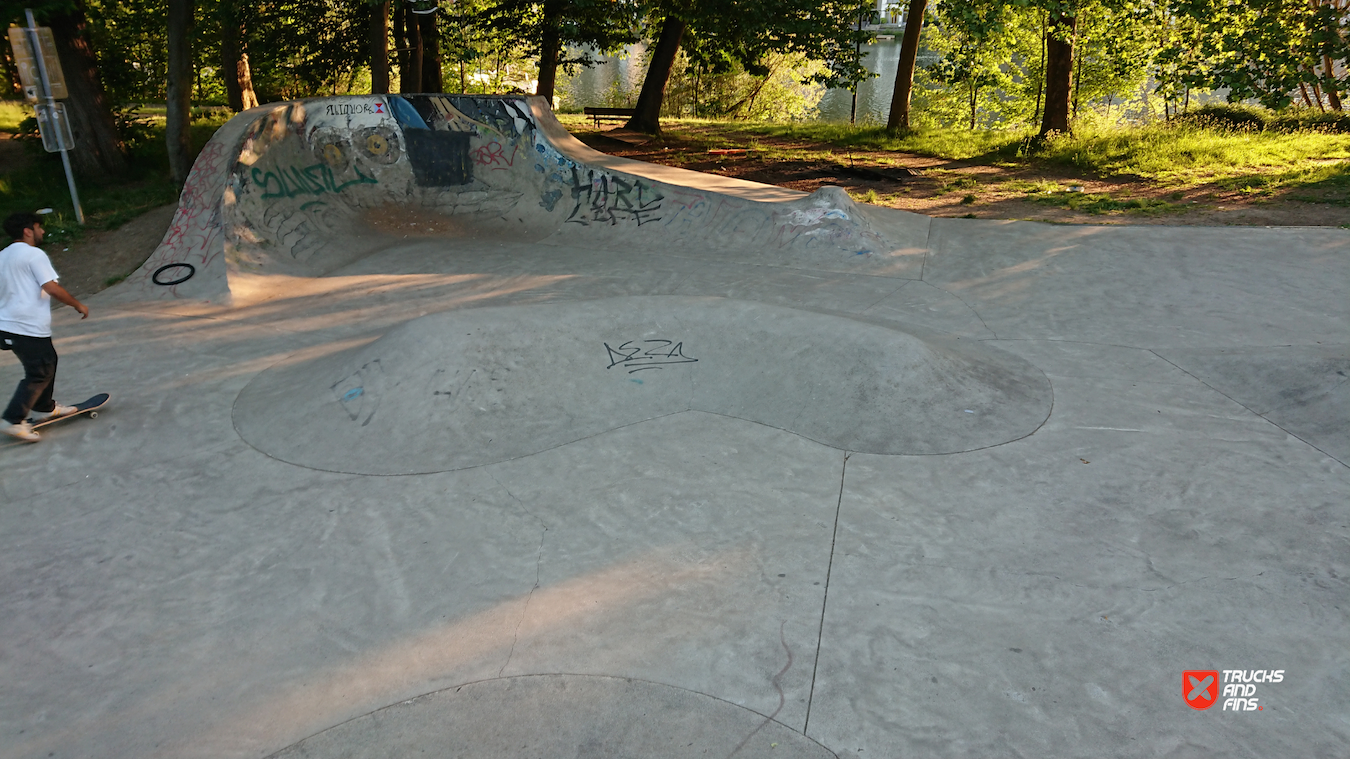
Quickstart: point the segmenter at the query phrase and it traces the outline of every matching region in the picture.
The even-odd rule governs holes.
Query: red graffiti
[[[471,155],[477,165],[487,167],[493,170],[505,170],[513,166],[519,146],[514,145],[509,156],[504,152],[504,146],[496,142],[489,142],[472,151]]]

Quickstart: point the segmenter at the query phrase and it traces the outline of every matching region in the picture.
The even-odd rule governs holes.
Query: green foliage
[[[1320,90],[1345,91],[1345,64],[1350,62],[1346,7],[1337,0],[1249,0],[1239,3],[1222,0],[1170,0],[1160,21],[1168,27],[1165,44],[1158,56],[1160,77],[1175,90],[1181,86],[1228,90],[1230,103],[1254,98],[1269,109],[1283,109],[1299,98],[1312,107],[1312,97],[1322,101]]]
[[[20,125],[24,120],[32,118],[33,111],[28,105],[22,102],[5,100],[0,102],[0,131],[11,133],[19,132]]]
[[[742,119],[756,121],[792,122],[811,118],[825,86],[811,81],[823,68],[822,64],[808,60],[801,54],[770,53],[762,60],[762,74],[751,73],[734,61],[722,72],[694,69],[687,56],[681,55],[677,62],[663,105],[663,115]]]
[[[85,229],[112,229],[152,208],[174,202],[178,196],[178,189],[169,176],[167,157],[164,147],[163,121],[151,126],[148,139],[132,148],[130,157],[131,171],[113,182],[99,183],[82,180],[78,187],[86,221],[85,228],[77,225],[59,155],[42,152],[32,164],[18,171],[0,175],[0,209],[6,214],[14,211],[50,207],[55,211],[44,223],[52,244],[67,243],[80,237]],[[202,119],[192,125],[192,145],[198,151],[222,123],[221,119]]]

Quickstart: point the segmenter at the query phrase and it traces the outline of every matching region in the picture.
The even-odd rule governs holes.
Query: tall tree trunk
[[[1334,71],[1334,62],[1329,55],[1324,55],[1324,61],[1325,77],[1324,81],[1325,89],[1329,102],[1333,110],[1338,111],[1343,111],[1341,99],[1340,99]]]
[[[892,132],[910,128],[910,105],[917,54],[927,0],[911,0],[908,10],[888,120],[887,129]]]
[[[369,30],[370,61],[372,82],[372,94],[387,94],[390,90],[388,43],[388,33],[390,4],[389,0],[371,6],[371,16]]]
[[[181,188],[185,183],[190,167],[191,156],[190,145],[190,103],[192,88],[193,60],[189,35],[193,16],[193,0],[168,0],[168,18],[167,22],[168,52],[166,127],[166,138],[170,170],[176,184]]]
[[[440,93],[444,91],[442,62],[440,52],[440,35],[438,25],[437,12],[427,14],[416,14],[422,50],[421,85],[421,92],[432,93]]]
[[[410,4],[400,3],[396,16],[397,20],[396,35],[400,49],[400,92],[406,94],[421,92],[422,83],[423,53],[420,31],[416,17],[412,12]]]
[[[1055,132],[1071,133],[1070,102],[1073,90],[1074,42],[1077,20],[1076,16],[1053,16],[1050,20],[1046,34],[1045,107],[1039,134],[1043,138]]]
[[[218,5],[217,18],[219,25],[221,58],[220,63],[221,76],[224,81],[229,108],[237,112],[245,110],[242,87],[238,73],[242,50],[240,21],[234,0],[222,0]]]
[[[236,66],[236,77],[239,83],[241,90],[242,105],[245,110],[257,107],[259,102],[253,87],[249,59],[247,53],[242,53]]]
[[[654,135],[660,135],[660,115],[666,87],[674,65],[686,24],[672,15],[668,15],[665,19],[635,107],[635,115],[626,123],[626,128]]]
[[[58,56],[66,81],[69,97],[66,104],[76,148],[68,153],[73,166],[81,174],[94,177],[112,178],[125,172],[127,168],[125,152],[100,80],[97,59],[86,35],[86,16],[82,0],[77,0],[72,9],[46,19],[53,32]]]
[[[538,80],[535,94],[546,98],[552,104],[555,92],[557,64],[561,46],[562,0],[545,0],[543,5],[542,36]]]

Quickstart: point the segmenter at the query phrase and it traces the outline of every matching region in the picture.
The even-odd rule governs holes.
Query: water
[[[575,107],[590,106],[623,106],[635,101],[645,75],[644,47],[636,44],[617,56],[598,56],[603,62],[598,66],[582,70],[565,85],[564,104]],[[898,34],[896,40],[879,40],[862,48],[865,55],[863,61],[868,70],[879,75],[858,84],[857,121],[861,123],[885,123],[888,116],[901,45]],[[825,90],[818,105],[814,121],[833,122],[849,122],[852,93],[845,89]],[[630,99],[622,98],[623,93],[630,95]]]

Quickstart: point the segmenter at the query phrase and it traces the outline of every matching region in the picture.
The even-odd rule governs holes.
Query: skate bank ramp
[[[855,204],[840,188],[826,187],[812,194],[608,156],[585,147],[557,122],[544,99],[526,96],[382,95],[312,99],[270,105],[241,113],[221,127],[199,155],[183,191],[176,216],[162,243],[121,292],[132,299],[190,298],[229,303],[234,282],[255,275],[321,276],[394,242],[401,227],[429,217],[450,221],[446,237],[499,235],[510,239],[719,258],[733,252],[744,263],[898,276],[917,275],[927,239],[928,217]]]

